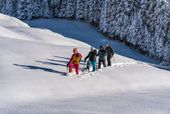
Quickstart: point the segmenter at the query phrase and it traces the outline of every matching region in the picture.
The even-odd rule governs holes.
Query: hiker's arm
[[[84,60],[85,62],[88,58],[88,57],[87,55]]]
[[[90,53],[85,57],[84,61],[85,61],[89,58],[90,54]]]
[[[71,63],[73,59],[73,54],[72,56],[67,64],[67,68],[68,67],[70,63]]]

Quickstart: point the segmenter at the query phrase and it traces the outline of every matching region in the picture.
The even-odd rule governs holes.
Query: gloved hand
[[[68,62],[67,65],[68,68],[69,66],[70,62]]]

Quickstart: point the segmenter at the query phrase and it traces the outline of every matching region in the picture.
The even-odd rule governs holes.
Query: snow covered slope
[[[41,29],[30,28],[27,24],[13,17],[8,16],[1,14],[0,15],[0,30],[1,32],[0,37],[5,37],[9,38],[18,39],[27,40],[37,42],[46,43],[60,45],[68,45],[77,46],[81,44],[82,45],[87,46],[87,44],[84,44],[79,42],[75,40],[65,40],[65,39],[62,35],[54,33],[46,29],[43,30]]]
[[[30,27],[25,23],[24,23],[21,21],[13,17],[5,15],[0,13],[0,18],[1,16],[0,21],[0,25],[4,27]]]
[[[27,114],[25,113],[33,114],[37,113],[44,114],[104,114],[133,114],[131,113],[140,114],[156,114],[154,113],[162,114],[166,114],[170,113],[170,73],[169,71],[163,70],[143,63],[139,63],[135,60],[118,54],[115,55],[116,63],[111,67],[100,70],[94,73],[90,76],[83,76],[80,78],[73,76],[67,77],[64,75],[66,71],[66,65],[74,47],[78,47],[79,51],[83,54],[83,58],[88,52],[90,46],[80,41],[65,37],[46,29],[38,29],[29,27],[25,24],[21,26],[15,26],[15,21],[11,20],[8,16],[1,15],[0,18],[6,18],[11,24],[7,27],[0,23],[1,30],[0,39],[0,54],[1,52],[0,61],[1,61],[0,68],[0,113],[15,114]],[[71,30],[73,34],[80,33],[84,27],[87,27],[86,34],[99,34],[93,29],[84,24],[80,24],[78,29],[73,27]],[[66,20],[63,25],[57,26],[60,28],[65,27]],[[121,48],[121,44],[116,43],[119,48]],[[130,49],[127,49],[127,55],[128,51],[132,54]],[[83,62],[80,67],[83,68]],[[54,27],[54,23],[50,24]],[[17,21],[21,24],[23,22]],[[43,23],[46,23],[45,19]],[[74,25],[77,25],[76,21]],[[68,31],[63,31],[67,33]],[[50,23],[51,21],[47,20]]]

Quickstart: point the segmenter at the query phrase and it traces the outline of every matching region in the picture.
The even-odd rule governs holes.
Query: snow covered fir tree
[[[83,20],[90,23],[94,25],[105,35],[113,39],[117,39],[147,54],[151,57],[158,59],[167,63],[170,63],[170,1],[166,0],[107,0],[1,0],[0,3],[1,12],[8,15],[14,16],[22,20],[40,18],[67,18],[79,20]]]

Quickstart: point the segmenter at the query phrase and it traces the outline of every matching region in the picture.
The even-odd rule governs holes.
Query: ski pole
[[[114,63],[116,63],[115,59],[115,55],[113,55],[113,59]]]
[[[83,70],[87,69],[86,68],[86,61],[84,61],[84,65]]]
[[[69,66],[70,62],[69,61],[66,67],[66,72],[68,75],[69,71]]]

